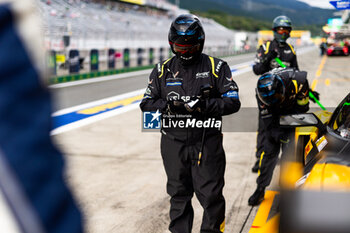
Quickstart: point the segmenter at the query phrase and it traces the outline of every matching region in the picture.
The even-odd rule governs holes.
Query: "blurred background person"
[[[0,94],[0,195],[2,202],[0,212],[7,215],[12,221],[12,227],[5,230],[3,225],[9,226],[8,222],[1,221],[0,228],[2,232],[24,232],[41,233],[45,232],[66,233],[76,233],[83,232],[82,217],[64,180],[64,162],[61,153],[55,148],[50,137],[51,123],[51,104],[49,92],[46,86],[47,78],[42,68],[45,62],[43,42],[39,28],[39,20],[35,11],[36,7],[35,1],[25,0],[0,0],[0,7],[0,71],[1,75]]]
[[[321,56],[325,55],[327,50],[327,46],[326,39],[324,38],[322,38],[322,43],[321,41],[319,48],[320,46],[320,54]]]

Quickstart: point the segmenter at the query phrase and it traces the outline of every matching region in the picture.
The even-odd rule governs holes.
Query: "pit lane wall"
[[[47,64],[51,76],[50,83],[55,84],[64,82],[80,80],[128,72],[151,68],[159,62],[170,58],[173,54],[170,49],[171,48],[135,48],[115,49],[111,48],[98,50],[99,49],[83,50],[79,50],[75,49],[59,51],[51,50],[47,52]],[[223,57],[252,52],[255,52],[255,46],[241,47],[239,48],[227,46],[219,46],[217,47],[209,47],[204,49],[204,52],[212,56],[219,57]]]

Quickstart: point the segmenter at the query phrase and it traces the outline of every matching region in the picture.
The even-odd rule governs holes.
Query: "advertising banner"
[[[154,50],[155,49],[151,48],[149,50],[149,64],[152,65],[154,61]]]
[[[90,70],[93,71],[98,71],[99,67],[99,53],[97,49],[92,49],[90,52]]]
[[[130,49],[126,48],[127,49],[124,49],[123,55],[124,67],[130,67]]]
[[[56,64],[59,63],[65,63],[66,62],[66,58],[64,54],[56,54]]]
[[[69,53],[69,72],[70,74],[75,73],[79,73],[80,69],[79,58],[79,51],[77,50],[70,50]]]
[[[164,59],[164,53],[163,55],[164,50],[165,49],[161,48],[159,50],[159,60],[161,63]]]
[[[338,10],[343,10],[350,9],[350,1],[348,0],[342,0],[340,1],[330,1],[330,5],[331,4]]]
[[[47,56],[47,60],[48,64],[47,65],[49,70],[49,74],[52,75],[56,75],[56,51],[52,50],[48,52]]]
[[[141,48],[138,48],[137,51],[137,64],[138,66],[142,66],[143,60],[143,51],[145,51]]]
[[[113,49],[109,49],[108,52],[108,69],[115,69],[115,50]]]

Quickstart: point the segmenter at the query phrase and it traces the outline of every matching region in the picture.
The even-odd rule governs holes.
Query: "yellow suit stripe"
[[[294,49],[292,45],[288,43],[288,44],[292,51],[294,55],[296,54]]]
[[[269,47],[271,42],[269,40],[266,44],[266,48],[265,53],[266,55],[269,51]]]
[[[215,67],[214,58],[210,56],[209,55],[210,62],[211,60],[212,71],[213,75],[217,78],[218,78],[218,76],[215,72]]]
[[[161,73],[159,77],[160,78],[163,76],[164,72],[164,65],[170,60],[172,59],[170,57],[169,59],[165,61],[162,65],[161,69]]]

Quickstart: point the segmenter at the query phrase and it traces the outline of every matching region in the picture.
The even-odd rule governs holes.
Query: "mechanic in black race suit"
[[[174,116],[173,121],[180,121],[184,118],[200,120],[210,119],[221,122],[222,116],[237,112],[240,108],[240,101],[238,95],[238,88],[232,77],[231,71],[227,63],[221,60],[202,53],[205,37],[204,31],[198,18],[192,14],[179,15],[172,23],[169,32],[169,44],[175,56],[158,64],[151,73],[148,86],[140,106],[142,111],[162,111],[164,120],[167,115]],[[204,210],[201,228],[200,232],[223,232],[225,225],[225,200],[222,192],[224,185],[224,175],[226,163],[225,154],[222,143],[223,137],[220,127],[205,128],[195,127],[182,128],[166,127],[162,123],[161,153],[167,177],[167,191],[170,196],[170,221],[169,230],[174,233],[190,233],[192,228],[194,213],[191,202],[194,192]],[[206,99],[201,92],[206,88]],[[199,153],[203,144],[203,156]]]
[[[258,204],[263,200],[266,187],[270,184],[275,166],[277,162],[281,146],[282,146],[282,153],[286,153],[288,146],[294,145],[293,140],[294,130],[281,129],[279,126],[279,119],[281,115],[304,113],[309,110],[309,86],[307,78],[307,73],[304,71],[299,71],[293,68],[289,68],[285,69],[281,68],[278,68],[266,73],[259,78],[257,85],[256,91],[258,99],[259,114],[261,118],[261,124],[264,134],[263,152],[261,156],[260,163],[259,175],[257,179],[257,188],[253,194],[249,199],[248,204],[253,206]]]
[[[273,21],[274,41],[268,41],[267,43],[260,46],[257,52],[254,67],[253,65],[253,70],[256,75],[261,75],[275,68],[281,67],[275,59],[277,57],[283,62],[286,67],[290,67],[294,68],[298,70],[298,66],[297,59],[293,46],[286,42],[290,35],[292,29],[292,25],[291,21],[288,17],[284,16],[277,16]],[[263,130],[261,126],[261,117],[259,114],[258,130],[256,152],[256,157],[257,159],[252,169],[254,173],[258,172],[259,167],[260,157],[263,152],[262,150],[264,141],[263,134],[264,136]]]

